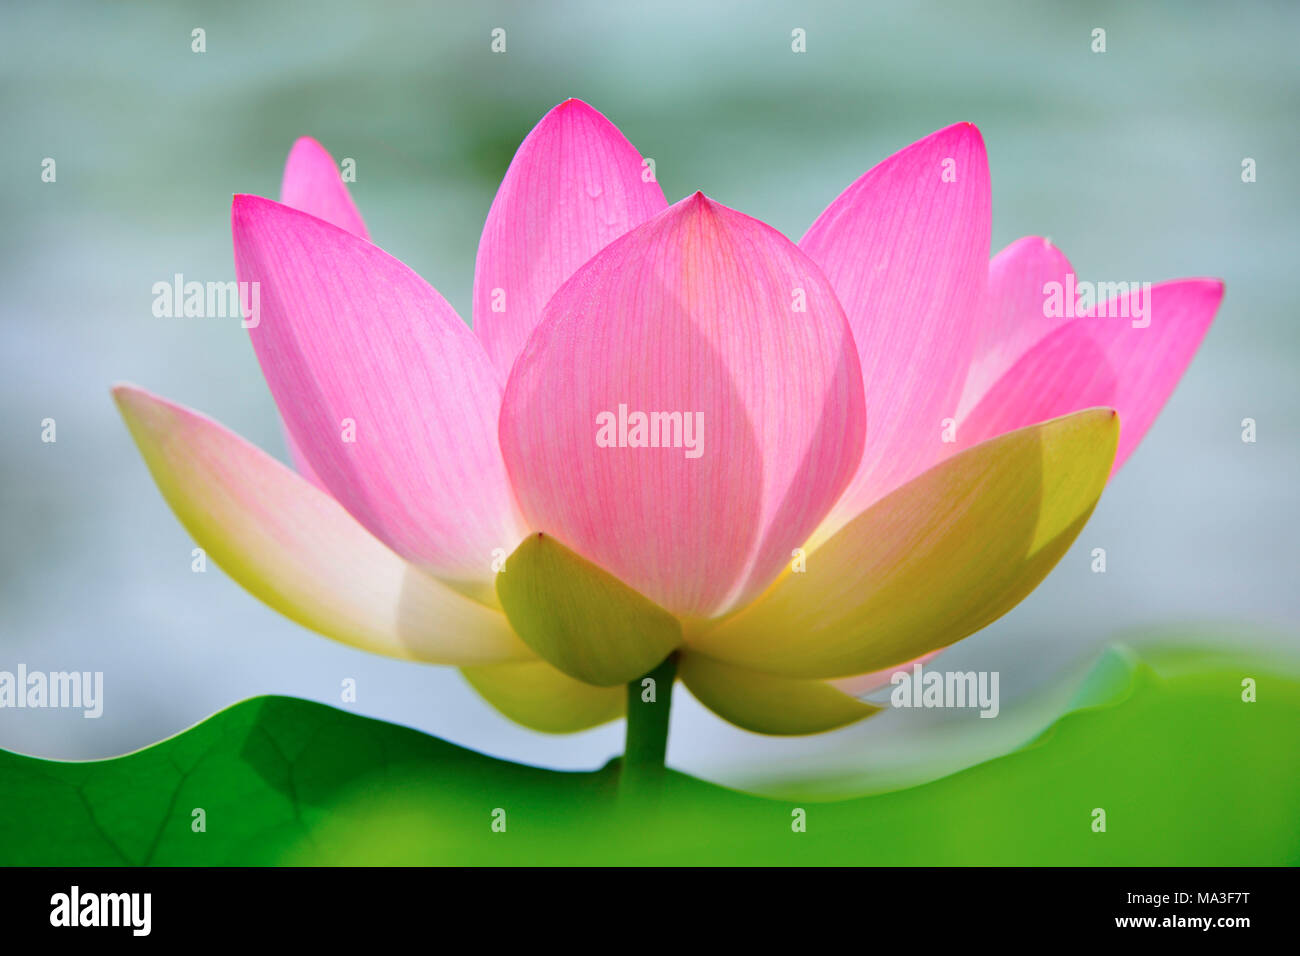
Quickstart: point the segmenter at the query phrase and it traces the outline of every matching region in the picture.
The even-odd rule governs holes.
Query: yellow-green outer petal
[[[1119,434],[1119,420],[1112,409],[1090,409],[996,437],[951,457],[874,504],[809,555],[803,573],[785,572],[757,601],[712,628],[689,636],[690,647],[722,660],[785,677],[836,678],[889,667],[953,643],[996,620],[1022,600],[1058,562],[1088,519],[1107,481]]]
[[[742,729],[769,735],[807,735],[831,730],[877,714],[881,708],[848,695],[823,681],[780,678],[716,661],[702,655],[688,652],[681,655],[678,674],[692,694],[709,709]]]
[[[497,575],[497,594],[513,629],[534,652],[571,677],[600,686],[626,683],[656,667],[681,641],[681,625],[671,614],[600,568],[563,546],[551,536],[535,532],[524,540],[506,562],[505,569]]]
[[[132,386],[117,386],[113,395],[157,486],[177,517],[208,556],[246,590],[285,616],[325,636],[371,652],[432,663],[468,665],[536,659],[511,631],[502,614],[470,599],[409,564],[366,531],[337,501],[247,441],[205,416]]]
[[[504,716],[527,727],[549,733],[571,733],[587,729],[624,716],[626,705],[626,690],[622,687],[600,687],[571,678],[544,661],[464,667],[462,673],[473,688]]]

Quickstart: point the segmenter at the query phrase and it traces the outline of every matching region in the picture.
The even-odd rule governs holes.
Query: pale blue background
[[[573,737],[538,736],[497,717],[453,672],[380,659],[320,639],[264,608],[217,571],[190,573],[190,541],[159,497],[107,394],[111,382],[127,379],[200,409],[283,457],[282,437],[245,333],[231,320],[159,320],[150,315],[151,284],[176,272],[204,280],[233,278],[227,212],[233,191],[275,194],[286,149],[304,132],[359,163],[354,193],[377,241],[425,276],[467,315],[476,243],[497,183],[522,135],[557,101],[578,95],[608,114],[656,165],[670,201],[698,188],[796,237],[845,184],[889,153],[954,120],[976,121],[988,142],[994,186],[994,248],[1028,232],[1050,235],[1085,277],[1122,280],[1217,274],[1228,282],[1223,310],[1181,387],[1073,550],[1044,586],[1010,616],[949,652],[951,667],[1001,670],[1004,708],[1075,673],[1071,668],[1117,635],[1206,621],[1228,640],[1291,644],[1300,605],[1295,586],[1298,359],[1296,292],[1300,76],[1294,50],[1300,15],[1294,4],[1098,3],[1087,13],[1055,3],[518,3],[443,4],[6,4],[0,19],[1,168],[0,447],[3,451],[0,566],[0,668],[104,670],[106,715],[93,722],[74,712],[0,711],[0,746],[55,757],[104,756],[145,745],[248,695],[276,692],[336,703],[342,678],[358,679],[358,710],[512,758],[563,767],[598,766],[621,747],[621,724]],[[743,733],[706,714],[684,694],[674,716],[671,763],[715,779],[878,767],[959,742],[972,755],[1013,725],[960,714],[896,712],[831,736],[780,742]],[[1110,572],[1090,574],[1088,551],[1106,547]],[[506,27],[509,53],[489,53],[489,31]],[[58,444],[39,442],[41,418],[58,419]],[[1108,30],[1108,53],[1089,52],[1092,27]],[[1258,419],[1258,444],[1239,441],[1244,416]],[[190,53],[190,29],[206,28],[208,53]],[[807,29],[808,53],[790,53],[790,30]],[[40,182],[40,160],[57,158],[58,183]],[[1258,160],[1258,183],[1239,181],[1244,156]]]

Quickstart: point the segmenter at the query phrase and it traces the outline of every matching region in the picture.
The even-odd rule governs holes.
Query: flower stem
[[[655,799],[663,786],[672,692],[678,665],[674,653],[641,678],[631,681],[627,686],[627,724],[625,750],[621,766],[619,788],[620,796]],[[642,686],[648,678],[653,684]]]

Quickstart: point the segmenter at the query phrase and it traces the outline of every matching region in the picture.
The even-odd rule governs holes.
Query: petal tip
[[[124,411],[141,403],[151,401],[158,401],[157,397],[140,387],[128,382],[118,382],[110,386],[110,393],[119,410]]]
[[[232,224],[238,224],[244,221],[246,217],[252,214],[256,208],[271,201],[254,194],[235,193],[232,197],[231,214]]]
[[[680,206],[684,212],[694,212],[699,213],[708,212],[712,213],[724,208],[722,205],[712,200],[699,189],[681,201]]]
[[[1180,287],[1184,289],[1197,289],[1213,301],[1216,311],[1226,292],[1226,283],[1222,278],[1206,276],[1176,279],[1172,279],[1155,284],[1155,288],[1162,288],[1171,289]]]
[[[287,155],[285,165],[286,173],[301,163],[311,163],[315,161],[322,161],[332,167],[334,163],[333,157],[320,141],[313,137],[304,135],[295,139]]]
[[[291,148],[289,155],[291,156],[296,152],[300,150],[310,150],[323,152],[327,152],[324,146],[316,138],[305,135],[296,138]]]
[[[169,414],[179,410],[175,404],[142,388],[129,383],[115,383],[110,389],[114,403],[129,432],[140,442],[141,428],[146,433],[152,433],[158,428],[159,422],[165,419]]]
[[[924,142],[928,140],[953,140],[960,141],[967,140],[982,147],[984,142],[981,130],[973,121],[962,121],[940,128],[919,142]]]
[[[366,239],[350,230],[291,205],[255,194],[234,194],[231,215],[232,229],[238,241],[241,233],[260,222],[273,222],[302,224],[313,223],[327,231],[346,234],[361,240]]]
[[[742,220],[751,218],[710,198],[699,189],[666,208],[659,216],[672,220],[677,227],[692,222],[730,220],[737,219]]]
[[[569,97],[558,104],[545,114],[537,126],[542,127],[552,122],[569,117],[583,117],[592,118],[602,122],[610,122],[605,116],[584,100],[574,97]]]

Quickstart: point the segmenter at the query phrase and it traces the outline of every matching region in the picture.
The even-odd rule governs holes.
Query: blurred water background
[[[945,655],[945,668],[1000,670],[1003,707],[1046,698],[1110,640],[1195,631],[1212,643],[1291,650],[1300,610],[1295,561],[1300,338],[1294,282],[1300,249],[1298,5],[1283,3],[697,3],[183,3],[8,3],[0,14],[0,211],[0,451],[0,669],[104,671],[105,715],[88,721],[77,711],[0,710],[0,747],[51,757],[97,758],[147,745],[251,694],[282,693],[338,704],[341,679],[357,679],[356,710],[512,759],[558,767],[597,767],[621,748],[621,723],[571,737],[541,736],[507,722],[479,700],[455,671],[379,659],[321,639],[267,610],[218,571],[190,572],[191,541],[161,500],[108,395],[109,384],[127,379],[207,413],[283,459],[283,438],[246,334],[234,320],[154,318],[151,285],[178,272],[201,281],[233,279],[228,220],[232,192],[277,193],[283,160],[295,136],[309,134],[358,166],[353,192],[376,241],[415,268],[468,316],[476,242],[497,184],[521,138],[555,102],[577,95],[607,114],[655,164],[670,202],[699,188],[796,238],[838,191],[881,158],[939,127],[962,119],[978,123],[988,144],[994,187],[994,250],[1027,233],[1050,235],[1084,277],[1116,281],[1214,275],[1227,280],[1226,302],[1182,385],[1061,566],[1019,609]],[[712,717],[682,692],[674,717],[670,763],[714,780],[748,783],[765,775],[858,773],[947,747],[973,755],[1003,733],[971,712],[897,711],[834,734],[792,741],[750,736]],[[1092,548],[1107,548],[1108,573],[1090,573]],[[490,53],[490,30],[507,30],[507,54]],[[1257,419],[1258,443],[1240,441],[1242,418]],[[807,30],[807,53],[791,53],[792,28]],[[1090,51],[1092,28],[1107,30],[1107,53]],[[1241,182],[1242,158],[1257,160],[1258,182]],[[44,418],[57,419],[57,443],[39,440]],[[57,160],[57,182],[40,181],[43,158]],[[193,28],[206,30],[206,53],[190,52]]]

